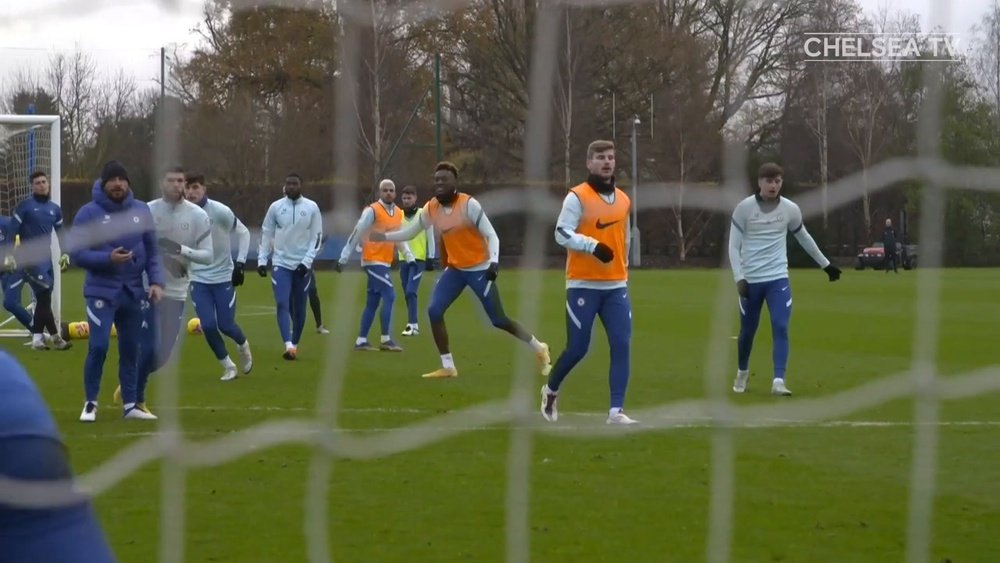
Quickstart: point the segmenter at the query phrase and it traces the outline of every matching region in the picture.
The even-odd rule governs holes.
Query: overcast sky
[[[76,46],[93,54],[103,72],[112,72],[120,66],[132,72],[143,86],[154,86],[153,80],[159,73],[159,48],[176,44],[194,45],[199,39],[190,31],[198,24],[203,0],[0,0],[0,81],[20,67],[43,66],[49,55],[56,51],[72,52]],[[894,11],[905,9],[920,15],[922,29],[929,30],[932,1],[946,3],[950,20],[943,31],[967,35],[970,27],[980,20],[994,0],[859,0],[865,10],[873,12],[883,5]],[[969,42],[960,40],[960,49],[966,48]]]

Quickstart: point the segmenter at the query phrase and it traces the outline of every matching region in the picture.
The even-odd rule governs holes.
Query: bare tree
[[[133,75],[120,68],[106,79],[97,85],[94,103],[94,117],[96,121],[116,124],[127,118],[131,117],[135,112],[139,100],[137,83]]]
[[[822,218],[824,231],[828,228],[829,216],[828,202],[829,156],[831,98],[838,98],[839,85],[845,81],[845,67],[841,63],[824,61],[816,64],[804,64],[807,89],[805,96],[808,101],[805,123],[816,140],[819,164],[819,182],[822,199]],[[804,23],[808,31],[826,33],[846,31],[856,25],[857,7],[852,1],[835,1],[821,0],[814,5],[814,10],[805,19]]]
[[[717,112],[714,125],[721,131],[748,101],[781,96],[781,89],[762,88],[773,74],[780,69],[790,44],[797,40],[789,31],[790,24],[804,14],[809,4],[807,0],[788,0],[784,2],[755,2],[748,0],[707,0],[705,8],[699,11],[701,18],[698,34],[703,28],[714,46],[714,57],[708,62],[713,76],[708,95]]]
[[[17,107],[19,96],[32,95],[44,91],[39,75],[29,67],[21,67],[12,72],[7,79],[0,80],[0,113],[14,114],[23,112],[26,108]]]
[[[53,95],[62,117],[62,143],[65,153],[69,158],[68,175],[81,175],[86,172],[81,165],[83,154],[94,133],[94,105],[97,97],[96,72],[96,63],[92,55],[78,50],[67,56],[62,53],[53,55],[50,59],[45,78],[46,89]]]
[[[902,63],[890,61],[883,64],[864,62],[845,63],[845,82],[847,90],[840,108],[844,116],[849,145],[857,157],[862,170],[862,200],[865,234],[871,236],[872,222],[871,205],[867,173],[867,169],[881,158],[893,135],[898,94],[902,90],[903,70]],[[916,37],[919,33],[919,21],[914,15],[900,12],[892,14],[883,9],[878,13],[873,21],[862,21],[861,29],[872,29],[881,33],[889,32]]]
[[[573,159],[572,150],[574,106],[574,97],[576,93],[575,83],[580,67],[580,54],[576,48],[577,36],[574,32],[574,10],[568,6],[564,11],[564,47],[559,66],[559,77],[557,81],[558,93],[556,101],[558,118],[561,129],[563,149],[563,182],[565,187],[570,188],[572,181],[571,164]]]
[[[985,91],[985,96],[989,103],[993,106],[998,125],[1000,125],[1000,0],[995,0],[984,16],[982,22],[974,28],[975,37],[974,48],[971,58],[971,65],[977,79]]]

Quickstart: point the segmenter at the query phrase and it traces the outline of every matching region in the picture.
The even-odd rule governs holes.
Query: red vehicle
[[[863,249],[857,256],[856,270],[863,270],[866,268],[870,268],[878,270],[885,268],[885,254],[883,242],[875,242],[870,246]],[[917,259],[917,249],[916,245],[903,245],[897,243],[897,258],[901,267],[907,271],[916,267]]]

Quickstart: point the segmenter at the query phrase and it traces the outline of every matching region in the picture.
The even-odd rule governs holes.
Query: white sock
[[[452,354],[448,353],[449,354],[442,354],[441,357],[442,367],[446,369],[455,369],[455,365]]]
[[[133,409],[136,405],[136,403],[132,402],[134,403],[127,403],[123,405],[123,410],[126,411]]]
[[[609,409],[609,416],[621,413],[624,410],[621,408],[613,408]]]
[[[242,344],[238,345],[238,348],[242,351],[249,349],[249,341],[247,340]]]
[[[356,345],[362,345],[367,343],[367,338],[363,337],[358,337],[356,340]]]
[[[32,334],[32,342],[37,344],[38,343],[43,343],[44,339],[44,334],[40,333],[34,333],[36,334]]]
[[[220,364],[227,369],[231,369],[229,368],[235,369],[235,364],[228,355],[224,359],[220,360]]]
[[[385,343],[390,341],[391,339],[392,338],[388,335],[381,335],[380,339],[381,343]]]
[[[293,343],[289,341],[287,341],[286,340],[285,345],[286,350],[290,349],[295,347]]]
[[[748,374],[749,372],[749,370],[742,370],[738,369],[738,375],[740,376],[744,376]]]
[[[536,352],[542,352],[543,350],[542,344],[536,337],[532,336],[532,338],[529,344],[534,350]]]

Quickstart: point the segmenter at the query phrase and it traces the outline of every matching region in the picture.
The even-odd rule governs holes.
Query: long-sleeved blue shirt
[[[10,238],[20,237],[22,247],[18,252],[18,261],[26,267],[42,266],[52,263],[51,235],[55,231],[59,236],[63,221],[61,207],[50,199],[32,195],[18,204],[11,217]]]
[[[310,269],[322,242],[322,215],[317,204],[303,195],[296,199],[285,197],[272,203],[265,216],[262,226],[262,234],[258,252],[258,264],[266,264],[269,258],[274,266],[294,270],[301,264]]]

